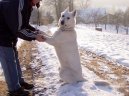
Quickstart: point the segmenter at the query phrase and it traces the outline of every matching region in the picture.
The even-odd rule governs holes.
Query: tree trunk
[[[105,24],[105,31],[107,29],[106,22]]]
[[[61,11],[62,7],[62,0],[55,0],[55,7],[56,15],[57,19],[56,17],[57,21],[58,21],[60,17],[60,14],[62,10]]]
[[[128,35],[128,26],[126,30],[126,35]]]
[[[116,29],[118,35],[119,29],[118,24],[117,26],[116,24]]]
[[[69,0],[69,9],[71,12],[74,8],[73,0]]]

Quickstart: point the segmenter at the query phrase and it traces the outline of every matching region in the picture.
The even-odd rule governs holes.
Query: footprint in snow
[[[112,92],[113,89],[110,85],[110,84],[104,81],[95,81],[94,83],[97,88],[101,90],[107,91],[108,92]]]

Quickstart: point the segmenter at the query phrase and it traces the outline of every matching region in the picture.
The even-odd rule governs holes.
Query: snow
[[[59,74],[59,70],[58,69],[60,65],[58,61],[58,59],[55,52],[54,47],[46,43],[41,43],[37,42],[38,50],[39,51],[38,54],[33,53],[35,54],[37,59],[41,58],[42,63],[40,63],[36,64],[37,61],[32,64],[32,67],[35,71],[36,69],[38,70],[36,74],[36,76],[40,75],[40,79],[34,79],[35,85],[36,86],[34,90],[35,92],[35,96],[123,96],[123,94],[118,92],[117,90],[117,86],[115,86],[111,84],[107,81],[103,80],[99,77],[93,72],[88,69],[84,66],[82,64],[83,75],[86,80],[85,82],[80,82],[73,84],[66,84],[60,80]],[[87,27],[81,25],[77,25],[76,28],[77,34],[78,40],[77,38],[79,48],[82,48],[90,51],[97,54],[105,57],[108,59],[116,61],[117,63],[126,67],[129,67],[129,36],[127,35],[118,34],[114,34],[106,32],[102,32],[96,31],[92,29],[88,29]],[[103,64],[100,64],[100,68],[98,69],[105,71],[103,72],[110,73],[111,69],[106,66],[101,66]],[[113,79],[117,79],[117,76],[114,74],[110,74],[110,77]],[[58,27],[53,27],[50,29],[53,34],[57,28]],[[48,31],[48,28],[41,26],[40,29],[42,31],[47,29]],[[123,77],[128,79],[126,75]]]
[[[18,37],[17,48],[19,48],[21,46],[24,40],[23,40],[19,38]]]
[[[101,29],[105,32],[116,34],[117,34],[116,26],[111,24],[107,24],[106,27],[106,28],[105,30],[105,25],[104,24],[100,24],[96,27],[99,28],[103,28]],[[120,25],[119,27],[118,34],[121,34],[126,35],[126,29],[125,31],[126,27]],[[95,28],[95,24],[78,24],[81,25],[84,27],[85,26],[89,28],[90,29],[94,30]]]
[[[97,75],[88,69],[86,67],[82,66],[84,78],[86,79],[85,82],[80,82],[72,84],[65,84],[65,83],[60,81],[59,73],[58,69],[60,65],[59,64],[54,48],[54,47],[51,46],[45,43],[38,43],[37,41],[38,51],[39,51],[36,58],[41,58],[42,62],[40,65],[35,63],[33,65],[33,69],[37,68],[37,66],[44,66],[39,68],[37,75],[39,73],[43,76],[43,80],[38,84],[36,82],[40,82],[39,81],[35,81],[35,85],[36,86],[34,90],[38,93],[35,94],[35,96],[124,96],[116,90],[115,86],[111,85],[106,81],[101,80]]]
[[[92,30],[86,28],[85,27],[83,31],[81,26],[77,26],[77,27],[76,31],[77,29],[78,40],[79,46],[82,47],[86,48],[86,49],[91,51],[97,54],[113,60],[114,60],[118,63],[123,65],[129,67],[129,43],[128,45],[129,41],[129,37],[128,35],[114,34],[109,33],[105,32],[101,32]]]
[[[59,69],[60,63],[59,65],[58,59],[55,52],[54,47],[51,46],[43,42],[43,43],[36,42],[36,43],[38,47],[38,53],[33,53],[33,55],[37,55],[33,61],[32,66],[33,70],[37,70],[35,74],[38,76],[39,74],[41,78],[35,78],[34,83],[35,83],[35,87],[34,92],[35,90],[35,96],[123,96],[123,94],[118,92],[117,90],[117,86],[115,86],[111,84],[107,81],[105,81],[101,79],[93,72],[88,69],[82,65],[83,75],[86,80],[85,82],[80,82],[73,84],[64,84],[64,82],[60,81],[58,67]],[[126,67],[129,67],[129,36],[127,35],[118,34],[114,34],[106,32],[102,32],[96,31],[92,29],[88,29],[86,26],[78,25],[76,27],[77,34],[78,40],[77,38],[79,48],[82,48],[90,51],[97,54],[105,57],[108,59],[113,60],[119,64],[117,65],[122,65]],[[106,73],[110,72],[110,68],[101,65],[100,70],[104,70]],[[43,31],[48,32],[48,27],[42,26],[38,28]],[[114,74],[110,74],[112,78],[113,79],[117,79],[117,76]],[[50,29],[53,34],[57,28],[53,27]],[[126,74],[123,78],[127,78],[128,81],[129,79]],[[18,46],[22,44],[21,41],[18,44]],[[38,63],[41,58],[42,62]]]

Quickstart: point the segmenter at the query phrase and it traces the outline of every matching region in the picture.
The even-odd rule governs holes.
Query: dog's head
[[[58,23],[60,27],[69,28],[74,28],[76,23],[76,18],[75,20],[76,16],[76,10],[75,10],[71,12],[69,12],[69,8],[68,8],[64,10],[65,11],[61,13],[61,16]]]

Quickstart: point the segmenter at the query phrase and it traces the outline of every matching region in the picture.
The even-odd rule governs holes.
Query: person
[[[0,62],[2,66],[5,78],[8,88],[8,96],[29,96],[29,91],[24,90],[26,89],[28,90],[33,88],[34,87],[33,84],[29,84],[25,82],[23,77],[21,69],[18,58],[18,54],[16,46],[17,41],[18,37],[25,40],[29,41],[36,40],[40,42],[44,42],[45,38],[44,40],[43,36],[34,32],[28,28],[27,29],[27,25],[25,25],[25,20],[29,20],[27,19],[23,19],[27,16],[28,16],[25,11],[29,9],[25,9],[30,5],[27,4],[29,3],[23,2],[28,0],[1,0],[0,3]],[[41,0],[32,0],[32,4],[36,4]],[[25,16],[22,16],[23,15]]]
[[[22,24],[21,28],[24,29],[25,28],[31,30],[33,32],[38,32],[39,30],[30,25],[29,22],[32,10],[33,10],[33,6],[37,5],[36,6],[38,9],[40,6],[40,2],[37,2],[40,0],[24,0],[25,3],[23,3],[29,6],[24,6],[21,12],[22,14]]]

